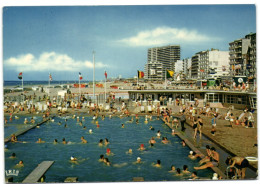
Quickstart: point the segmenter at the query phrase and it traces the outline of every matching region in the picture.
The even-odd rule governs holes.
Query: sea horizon
[[[49,81],[37,80],[27,80],[25,81],[24,79],[23,84],[24,86],[28,86],[41,85],[48,85],[49,83]],[[3,86],[5,87],[16,86],[14,87],[18,86],[22,86],[22,81],[20,80],[4,80]],[[69,84],[78,83],[79,81],[75,80],[55,80],[50,82],[50,85],[56,85]],[[84,81],[80,81],[81,83],[88,83],[93,81],[82,80]],[[97,81],[95,82],[99,82],[101,81]]]

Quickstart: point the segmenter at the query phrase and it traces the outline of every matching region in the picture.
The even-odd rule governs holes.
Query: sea
[[[48,85],[49,85],[49,81],[23,81],[23,85],[24,87],[29,86],[38,86],[43,85],[41,86]],[[4,81],[4,87],[21,87],[22,85],[22,81],[20,80],[18,81]],[[67,81],[61,80],[63,81],[52,81],[51,80],[50,85],[62,85],[78,83],[78,81],[74,80]],[[84,84],[89,83],[89,81],[82,81],[79,83]]]

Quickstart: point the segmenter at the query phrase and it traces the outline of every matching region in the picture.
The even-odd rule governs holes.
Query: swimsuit
[[[236,163],[237,168],[240,169],[245,168],[249,166],[249,161],[246,159],[244,159],[241,163],[241,165],[237,165]]]
[[[197,127],[197,123],[193,125],[193,129],[196,129]]]
[[[219,162],[213,158],[211,157],[210,156],[210,160],[215,168],[216,167],[219,165]]]

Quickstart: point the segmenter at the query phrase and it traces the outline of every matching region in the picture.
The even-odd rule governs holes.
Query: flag
[[[22,72],[20,72],[18,76],[18,79],[22,79]]]
[[[174,71],[168,70],[166,70],[167,74],[166,75],[167,78],[172,78],[174,74]]]
[[[49,81],[52,81],[52,76],[53,75],[49,74]]]
[[[82,80],[83,78],[81,74],[81,72],[79,72],[79,80]]]
[[[137,73],[138,71],[138,78],[143,78],[144,76],[144,72],[143,71],[139,71],[138,69]]]
[[[107,73],[106,70],[104,74],[106,79],[107,79]]]

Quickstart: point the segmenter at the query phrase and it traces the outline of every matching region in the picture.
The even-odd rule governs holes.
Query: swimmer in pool
[[[148,119],[146,117],[144,123],[147,124],[148,123]]]
[[[105,143],[103,144],[108,145],[110,143],[106,137],[105,139]]]
[[[98,144],[99,146],[103,146],[103,139],[100,139],[99,143]]]
[[[139,120],[137,118],[136,120],[136,124],[139,124]]]
[[[149,119],[150,117],[150,121],[152,121],[152,115],[150,115]]]
[[[187,165],[183,165],[183,169],[182,173],[185,174],[190,174],[190,171],[188,171],[188,166]]]
[[[85,121],[84,115],[82,118],[82,121]]]
[[[77,161],[77,158],[73,156],[71,156],[70,160],[73,161]]]
[[[110,166],[111,166],[111,162],[107,159],[109,158],[105,158],[104,161],[105,165]]]
[[[37,142],[36,140],[36,143],[44,143],[46,142],[41,140],[43,139],[39,138]]]
[[[104,158],[105,160],[103,153],[101,156],[100,154],[99,162],[104,162]]]
[[[181,142],[183,147],[187,146],[186,145],[185,141],[183,139],[182,142]]]
[[[142,162],[140,157],[137,157],[137,160],[133,163],[136,164],[140,164],[144,162]]]
[[[138,150],[143,151],[145,150],[144,144],[141,144]]]
[[[162,140],[163,145],[164,144],[168,144],[169,143],[169,139],[168,141],[167,137],[163,137]]]
[[[58,125],[61,125],[61,122],[59,120]]]
[[[79,125],[82,126],[83,125],[81,121],[80,121]]]
[[[151,164],[155,167],[160,168],[161,166],[161,161],[159,160],[158,159],[156,165],[155,163]]]
[[[149,144],[155,144],[156,142],[154,137],[153,137],[149,140]]]
[[[159,129],[157,132],[157,138],[161,139],[160,138],[161,134]]]
[[[84,126],[83,129],[86,129],[86,126]]]
[[[16,158],[16,154],[15,153],[11,153],[13,154],[8,158],[12,158],[12,159]]]
[[[172,129],[172,134],[171,132],[172,136],[173,136],[177,135],[176,134],[174,129]]]
[[[35,119],[34,121],[33,116],[30,121],[33,125],[35,123]]]
[[[112,153],[110,148],[107,148],[106,153],[106,155],[111,156],[115,155]]]
[[[65,139],[64,137],[62,140],[62,144],[67,144],[66,140]]]
[[[183,173],[181,173],[181,169],[179,168],[176,169],[176,174],[174,175],[179,176],[183,176]]]
[[[125,153],[128,154],[132,154],[133,153],[131,148]]]
[[[53,143],[56,144],[58,143],[57,139],[54,139]]]
[[[124,128],[124,124],[121,124],[121,128]]]
[[[29,123],[28,122],[27,118],[25,118],[24,123],[25,124]]]
[[[93,133],[91,128],[90,130],[89,128],[89,133],[92,134]]]
[[[11,142],[17,142],[17,138],[14,133],[13,135],[12,133],[11,138]]]
[[[195,152],[191,151],[190,150],[190,154],[187,156],[191,159],[194,160],[199,157],[200,157],[200,154],[196,154]]]
[[[172,165],[171,168],[172,169],[168,172],[172,173],[175,173],[176,171],[176,169],[174,165]]]
[[[150,130],[154,131],[154,129],[151,125],[150,128]]]
[[[67,124],[66,125],[65,123],[64,128],[67,128]]]
[[[86,142],[87,144],[87,140],[83,138],[85,137],[83,135],[81,138],[81,142],[85,144]]]
[[[18,167],[24,167],[24,164],[22,160],[20,160],[18,164],[15,165]]]
[[[198,180],[200,178],[197,176],[197,172],[195,171],[193,172],[192,172],[191,176],[191,180]]]
[[[133,118],[132,116],[131,120],[130,120],[126,122],[132,123],[134,119]]]
[[[102,120],[106,119],[105,118],[104,114],[103,116],[102,114]]]
[[[76,157],[72,156],[71,155],[70,161],[71,163],[79,165],[78,160]]]

